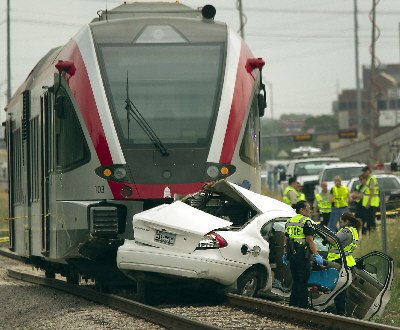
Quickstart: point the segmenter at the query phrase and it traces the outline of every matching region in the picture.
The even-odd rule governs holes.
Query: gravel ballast
[[[2,329],[137,329],[162,329],[162,327],[94,303],[53,289],[21,281],[8,277],[7,269],[28,273],[39,276],[43,276],[43,272],[34,269],[30,266],[8,258],[0,256],[0,299],[2,306],[0,310],[0,317]],[[277,320],[268,317],[242,311],[238,309],[223,305],[217,306],[185,306],[176,307],[164,306],[164,310],[226,329],[306,329],[306,328]]]
[[[42,275],[43,272],[34,270],[30,266],[21,264],[20,262],[0,256],[0,299],[1,305],[0,312],[1,328],[4,329],[163,329],[163,328],[148,322],[88,301],[53,289],[20,281],[7,276],[7,269],[12,269],[17,271],[26,272],[36,275]]]

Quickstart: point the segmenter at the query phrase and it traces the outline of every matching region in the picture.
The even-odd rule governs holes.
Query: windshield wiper
[[[126,105],[125,108],[127,112],[128,134],[128,142],[129,140],[130,118],[131,116],[143,130],[149,138],[156,148],[158,148],[163,156],[168,156],[169,154],[167,149],[160,139],[142,115],[138,109],[132,101],[129,96],[129,83],[128,72],[127,70],[126,92],[127,96],[125,101]]]

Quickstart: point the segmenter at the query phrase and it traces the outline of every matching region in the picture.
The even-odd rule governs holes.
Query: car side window
[[[278,219],[267,221],[262,227],[260,231],[260,233],[265,240],[269,241],[272,239],[276,239],[278,235],[279,236],[284,236],[285,230],[285,225],[288,218],[278,218]]]
[[[367,257],[357,264],[357,268],[361,269],[376,280],[383,285],[384,285],[388,276],[389,272],[389,266],[388,262],[384,259],[378,256],[374,255]]]

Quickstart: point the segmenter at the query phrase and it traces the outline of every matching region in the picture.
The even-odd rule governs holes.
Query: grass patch
[[[391,298],[382,317],[373,319],[376,322],[394,326],[400,326],[400,248],[400,240],[398,239],[400,231],[399,228],[399,220],[389,219],[387,222],[387,247],[388,249],[387,254],[393,258],[395,267],[394,277],[391,289]],[[358,247],[355,252],[355,256],[359,257],[375,250],[382,251],[382,241],[381,228],[379,225],[376,231],[368,235],[364,235],[361,240]]]

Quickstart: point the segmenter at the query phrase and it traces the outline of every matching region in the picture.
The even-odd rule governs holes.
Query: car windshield
[[[295,165],[294,171],[294,175],[298,176],[317,175],[318,175],[323,168],[328,165],[337,161],[329,160],[330,161],[324,160],[326,161],[318,161],[302,162]]]
[[[152,143],[144,132],[134,120],[130,120],[127,115],[126,104],[127,94],[145,120],[164,144],[169,145],[195,146],[206,145],[210,139],[219,97],[223,65],[223,45],[218,43],[214,44],[137,44],[99,44],[99,50],[100,60],[108,98],[120,139],[125,145],[145,148]]]
[[[393,190],[400,189],[400,184],[398,180],[394,177],[380,177],[382,178],[377,178],[380,189],[381,190]]]
[[[322,181],[332,182],[336,176],[340,176],[340,177],[343,181],[347,181],[351,180],[351,178],[359,176],[361,174],[362,166],[357,166],[359,167],[346,167],[327,169],[324,172],[322,177]]]

